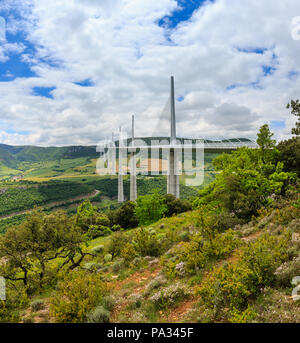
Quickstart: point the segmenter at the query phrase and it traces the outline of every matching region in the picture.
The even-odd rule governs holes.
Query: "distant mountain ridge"
[[[99,153],[96,150],[96,146],[75,146],[53,147],[24,146],[13,146],[4,144],[0,144],[0,169],[2,164],[3,165],[9,168],[16,168],[20,162],[33,162],[50,161],[62,159],[71,159],[83,157],[89,157],[94,158],[99,157]],[[164,140],[168,140],[168,137],[140,137],[135,139],[141,139],[150,145],[152,139]],[[219,142],[249,142],[250,140],[246,138],[232,138],[234,139],[223,140]],[[214,140],[204,140],[205,143],[218,142]],[[182,142],[188,138],[178,138],[178,140]],[[128,145],[131,139],[128,139]],[[118,141],[116,141],[116,145],[118,146]],[[190,139],[194,142],[196,140]]]
[[[97,153],[95,146],[76,146],[54,147],[48,147],[26,146],[13,146],[2,144],[0,144],[0,162],[7,167],[12,168],[16,167],[18,163],[26,161],[29,162],[35,162],[44,161],[73,158],[88,157],[98,157],[100,153]]]

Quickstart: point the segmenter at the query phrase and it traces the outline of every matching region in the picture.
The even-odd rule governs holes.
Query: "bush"
[[[181,261],[185,262],[185,268],[188,273],[193,274],[197,273],[200,269],[205,267],[205,266],[209,260],[218,259],[224,258],[228,256],[240,245],[240,241],[232,230],[228,230],[227,232],[222,234],[211,232],[211,238],[204,239],[202,235],[198,234],[191,237],[191,241],[182,243],[178,248],[179,249],[178,254],[180,257]],[[207,230],[206,234],[210,236]]]
[[[178,283],[176,283],[162,289],[149,298],[151,299],[150,300],[154,305],[157,309],[162,309],[167,308],[173,306],[180,300],[189,296],[190,294],[186,288],[182,286]]]
[[[153,232],[151,233],[146,230],[147,229],[141,228],[136,231],[134,240],[134,244],[136,248],[136,251],[142,256],[159,256],[161,252],[161,246],[156,233]]]
[[[105,255],[104,258],[103,258],[106,263],[112,261],[112,255],[108,253],[108,254]]]
[[[167,209],[164,198],[157,192],[159,191],[154,191],[153,194],[138,197],[137,201],[137,205],[135,209],[135,213],[140,225],[149,225],[157,221],[162,218],[163,214],[165,213]]]
[[[129,241],[129,236],[126,235],[122,232],[114,232],[110,238],[110,240],[108,246],[108,254],[109,252],[112,256],[114,258],[118,256],[120,256],[122,250]]]
[[[265,234],[253,242],[248,243],[248,245],[241,250],[237,264],[227,265],[220,267],[215,267],[209,275],[200,286],[199,291],[203,301],[209,308],[215,308],[217,312],[226,307],[241,310],[247,303],[249,297],[258,295],[261,289],[272,284],[274,280],[274,271],[283,260],[287,258],[287,243],[289,239],[289,234],[285,234],[281,237],[277,237]]]
[[[98,306],[87,315],[87,322],[90,323],[109,323],[110,316],[110,312],[102,306],[100,306],[102,305]]]
[[[250,269],[235,265],[226,265],[222,267],[215,267],[206,279],[202,283],[199,289],[199,295],[201,295],[202,301],[210,308],[215,309],[217,314],[223,307],[236,308],[240,308],[246,304],[248,298],[251,294],[251,278],[252,274]]]
[[[40,299],[36,299],[38,300],[34,300],[30,305],[30,306],[32,310],[33,311],[35,312],[40,310],[44,308],[44,301]]]
[[[129,298],[129,308],[132,309],[136,309],[141,307],[143,299],[143,296],[141,294],[137,294],[136,293],[132,294]]]
[[[300,175],[300,137],[295,137],[288,140],[280,142],[277,147],[280,152],[280,154],[279,159],[284,163],[284,167],[285,171],[290,172],[294,172],[298,174],[299,177]]]
[[[113,264],[112,268],[113,272],[117,273],[118,272],[124,267],[124,260],[122,259],[117,261]]]
[[[133,245],[129,243],[127,243],[121,251],[121,256],[124,260],[126,265],[128,265],[133,261],[136,256],[136,251]]]
[[[81,271],[70,272],[58,285],[58,288],[55,296],[50,301],[50,309],[51,313],[55,318],[56,322],[63,323],[77,323],[84,322],[88,313],[98,304],[100,303],[103,297],[108,294],[108,289],[105,283],[101,281],[98,275]]]
[[[109,212],[108,216],[110,220],[111,224],[111,226],[119,225],[121,227],[125,229],[134,228],[138,226],[138,219],[135,214],[136,204],[137,203],[130,201],[126,201],[128,202],[123,203],[119,209],[112,211]]]
[[[91,249],[92,254],[93,253],[102,254],[104,251],[104,246],[102,245],[98,245],[94,247]]]
[[[168,217],[192,210],[192,206],[190,202],[186,200],[181,200],[176,198],[174,195],[170,194],[166,194],[164,197],[166,206],[167,208],[165,214]]]
[[[290,233],[286,232],[282,237],[278,237],[267,234],[264,234],[255,241],[248,244],[243,250],[240,259],[240,263],[251,270],[252,274],[251,275],[253,286],[257,290],[264,286],[271,285],[275,279],[274,273],[276,269],[282,262],[288,258],[287,251],[288,243],[291,237]]]
[[[113,297],[108,295],[103,297],[101,303],[103,307],[109,311],[112,311],[115,302]]]
[[[299,275],[300,269],[300,256],[296,257],[291,261],[286,262],[279,266],[276,270],[274,274],[276,278],[276,281],[279,286],[283,286],[286,287],[291,286],[291,282],[294,277]]]
[[[149,295],[152,291],[157,289],[163,286],[167,283],[167,279],[162,275],[158,275],[151,281],[150,282],[147,286],[145,290],[145,295]]]

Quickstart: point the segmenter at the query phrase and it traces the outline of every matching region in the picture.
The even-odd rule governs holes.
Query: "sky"
[[[0,143],[18,145],[60,146],[65,145],[93,145],[117,132],[120,126],[129,132],[131,116],[135,114],[137,136],[169,134],[159,120],[169,96],[170,76],[175,76],[177,135],[181,137],[202,138],[222,138],[245,137],[254,138],[260,126],[267,122],[278,140],[289,138],[291,129],[295,124],[295,119],[285,107],[289,100],[300,98],[300,36],[300,21],[294,18],[300,15],[300,2],[296,0],[242,0],[159,0],[0,0]]]

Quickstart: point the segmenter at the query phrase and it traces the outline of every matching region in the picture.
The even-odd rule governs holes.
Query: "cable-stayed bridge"
[[[177,138],[176,133],[176,127],[174,77],[171,77],[170,97],[160,117],[154,133],[160,132],[162,128],[169,127],[170,136],[150,137],[145,137],[141,138],[135,137],[134,116],[132,116],[132,127],[131,138],[127,138],[120,127],[119,132],[119,136],[116,141],[113,134],[111,140],[97,147],[102,152],[105,160],[102,167],[106,164],[112,175],[118,174],[118,198],[119,202],[124,202],[123,179],[123,175],[129,172],[130,176],[130,200],[135,201],[137,197],[136,175],[141,171],[137,166],[137,161],[140,163],[143,158],[147,160],[147,171],[153,175],[160,175],[153,172],[153,165],[159,169],[162,164],[162,160],[167,161],[167,193],[172,194],[178,198],[180,197],[179,186],[179,176],[183,174],[198,176],[198,183],[202,184],[204,177],[204,152],[211,152],[219,153],[226,152],[230,152],[243,147],[254,149],[258,148],[256,142],[247,138],[236,138],[228,139],[222,138],[204,139],[195,139]],[[101,174],[100,162],[97,166],[98,173]],[[115,161],[118,160],[118,168]]]

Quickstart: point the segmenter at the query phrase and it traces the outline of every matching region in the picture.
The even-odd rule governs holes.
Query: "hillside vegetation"
[[[218,173],[214,181],[206,187],[191,201],[177,199],[171,195],[163,195],[157,190],[139,197],[136,203],[128,201],[117,208],[104,213],[88,200],[79,205],[75,214],[71,215],[61,210],[49,214],[35,209],[20,226],[11,226],[0,238],[0,274],[7,279],[7,301],[0,303],[0,322],[52,322],[69,323],[92,322],[96,323],[115,322],[228,322],[236,323],[257,322],[299,322],[299,300],[291,294],[297,283],[295,277],[299,276],[300,258],[300,197],[299,166],[285,162],[296,147],[286,140],[277,147],[267,124],[263,125],[258,134],[259,150],[242,148],[229,155],[223,154],[214,159],[213,164]],[[299,132],[293,131],[296,137],[297,150],[300,146]],[[291,105],[296,108],[297,102]]]

